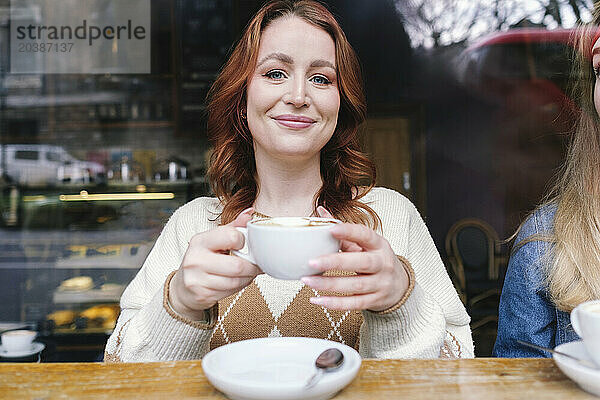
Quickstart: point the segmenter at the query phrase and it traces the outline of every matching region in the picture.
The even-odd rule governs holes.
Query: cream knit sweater
[[[474,357],[474,349],[469,325],[470,319],[453,286],[424,222],[413,204],[401,194],[385,188],[375,188],[361,200],[377,212],[382,222],[382,234],[387,239],[395,253],[404,257],[410,262],[416,277],[415,285],[406,302],[395,311],[384,315],[363,310],[358,343],[359,353],[366,358],[409,358]],[[227,314],[231,309],[231,299],[226,309],[220,301],[220,316],[213,306],[210,321],[205,323],[186,320],[170,310],[165,300],[165,282],[169,275],[179,267],[192,235],[217,227],[221,208],[217,199],[204,197],[194,200],[181,207],[172,215],[139,272],[124,292],[121,301],[121,313],[114,331],[106,346],[105,358],[107,362],[136,362],[187,359],[199,359],[210,350],[212,334],[221,329],[221,340],[229,338],[223,328],[225,320],[235,318]],[[300,281],[282,281],[260,274],[251,285],[263,296],[273,314],[275,324],[282,310],[304,287]],[[267,334],[258,328],[256,336],[283,336],[276,326]],[[336,326],[332,321],[333,328],[328,338],[343,341]],[[325,315],[331,320],[330,312],[324,308]],[[297,321],[308,316],[295,316]],[[242,290],[237,298],[241,300]],[[246,324],[254,322],[241,321]]]

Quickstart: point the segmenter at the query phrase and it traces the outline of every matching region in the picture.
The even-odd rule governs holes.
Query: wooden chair
[[[472,330],[497,320],[497,310],[501,288],[501,278],[506,259],[501,252],[501,243],[495,229],[480,219],[468,218],[457,221],[450,229],[446,237],[446,251],[449,261],[451,275],[461,298],[472,318]]]

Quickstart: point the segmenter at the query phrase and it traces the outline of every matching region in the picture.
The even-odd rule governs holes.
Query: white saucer
[[[275,400],[293,400],[297,399],[316,400],[327,399],[333,396],[352,381],[358,372],[362,361],[360,355],[353,348],[336,342],[320,339],[292,337],[283,337],[279,338],[264,338],[241,341],[220,347],[208,353],[202,360],[202,368],[210,383],[230,398],[236,400]],[[340,368],[332,372],[324,373],[319,381],[310,389],[306,389],[305,385],[316,369],[315,362],[318,355],[328,348],[336,348],[343,352],[344,362]]]
[[[0,357],[9,358],[14,358],[25,357],[36,354],[40,352],[45,348],[45,344],[38,342],[33,342],[30,349],[19,351],[8,352],[1,344],[0,346]]]
[[[583,390],[600,397],[600,368],[594,369],[585,366],[572,359],[554,353],[553,357],[557,365],[561,371],[580,386]],[[586,360],[592,361],[585,348],[582,341],[573,341],[556,346],[555,350]]]

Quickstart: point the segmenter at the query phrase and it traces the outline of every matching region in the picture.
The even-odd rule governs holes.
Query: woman
[[[575,78],[573,93],[581,108],[578,123],[570,144],[562,175],[545,202],[520,226],[509,265],[499,306],[499,327],[493,355],[500,357],[550,357],[548,352],[532,349],[517,342],[519,340],[551,348],[563,343],[579,339],[570,324],[569,314],[572,309],[584,301],[600,298],[600,227],[598,223],[600,211],[600,84],[598,73],[600,62],[600,31],[596,33],[600,17],[596,14],[592,26],[578,30]]]
[[[268,3],[255,15],[209,93],[208,131],[214,147],[209,174],[217,198],[199,198],[178,209],[170,219],[143,266],[121,298],[122,313],[106,348],[106,361],[140,361],[200,358],[213,347],[243,339],[270,336],[310,336],[340,341],[358,348],[364,357],[473,357],[473,349],[468,317],[452,285],[424,223],[413,205],[399,193],[381,188],[373,189],[374,166],[359,150],[357,132],[366,115],[358,59],[331,13],[318,2],[306,1],[276,1]],[[253,216],[334,216],[348,223],[338,225],[334,235],[342,241],[342,252],[316,259],[313,266],[325,272],[325,276],[306,277],[301,281],[280,281],[263,274],[256,266],[227,253],[244,246],[244,237],[233,227],[244,226]],[[358,186],[366,180],[371,186]]]

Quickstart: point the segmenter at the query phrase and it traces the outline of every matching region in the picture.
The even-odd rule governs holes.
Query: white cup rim
[[[12,336],[17,333],[20,335],[24,335],[26,333],[30,336],[37,335],[37,331],[25,329],[15,329],[17,330],[12,330],[6,331],[1,334],[3,336],[5,335]]]
[[[319,217],[267,217],[253,220],[247,223],[247,227],[251,226],[256,229],[282,230],[286,230],[299,228],[304,226],[283,226],[265,225],[261,225],[260,222],[269,220],[289,218],[308,219],[315,221],[331,222],[334,224],[338,224],[343,222],[335,218]],[[330,229],[333,225],[325,225],[321,226],[310,226],[311,230],[318,229]]]
[[[587,310],[586,307],[588,307],[592,305],[600,305],[600,300],[592,300],[581,303],[576,308],[579,312],[583,312],[590,317],[600,319],[600,313]]]

